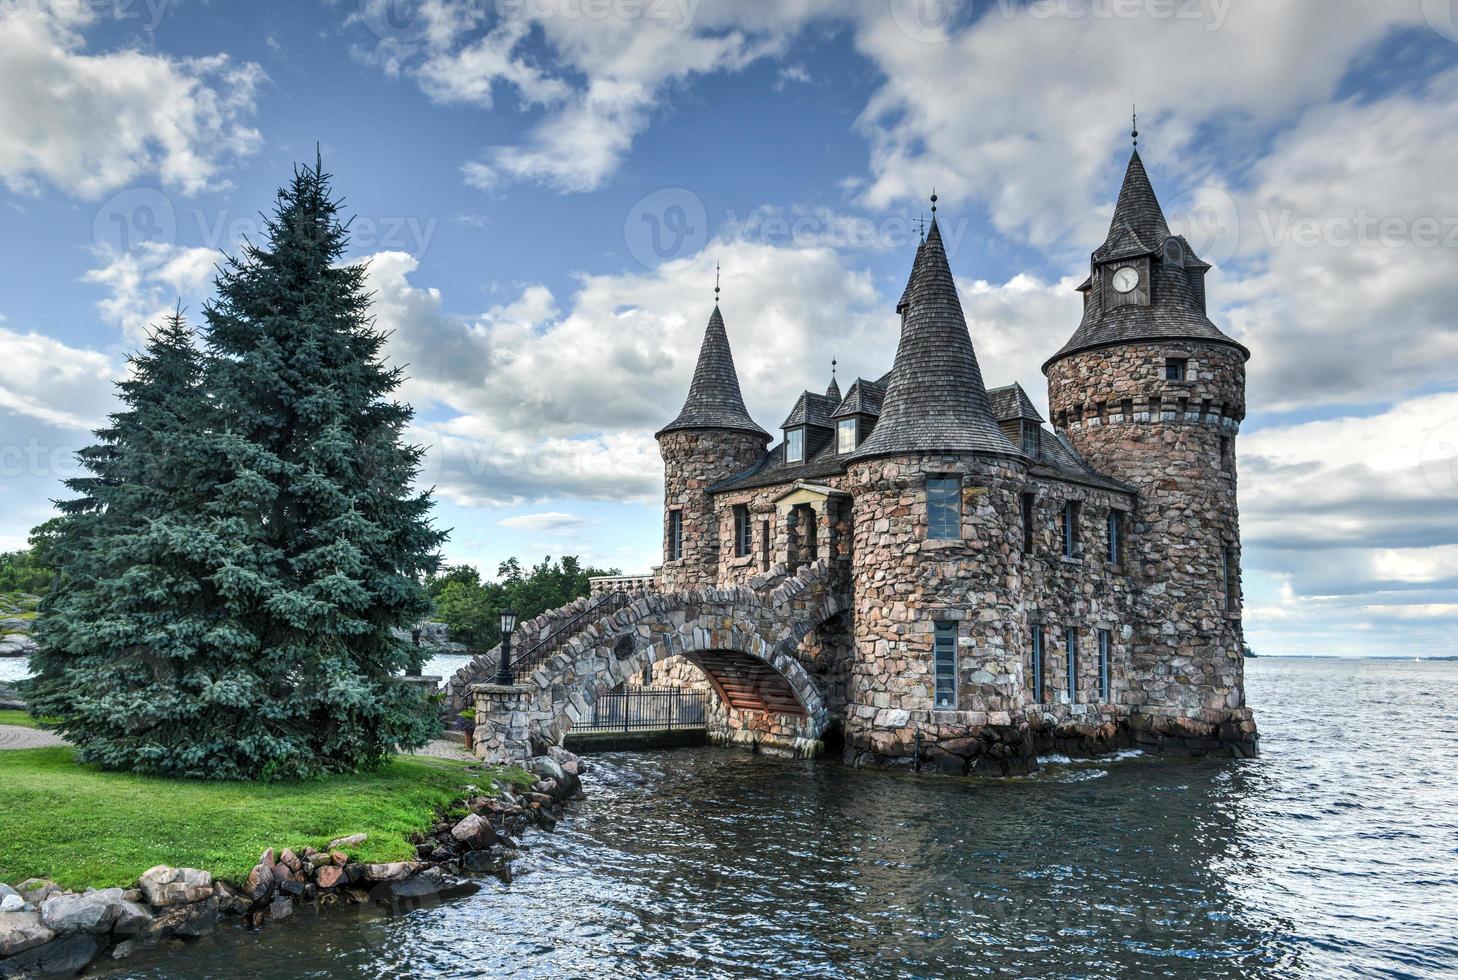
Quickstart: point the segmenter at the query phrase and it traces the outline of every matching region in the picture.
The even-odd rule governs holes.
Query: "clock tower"
[[[1245,411],[1245,365],[1250,353],[1211,322],[1206,311],[1205,277],[1211,266],[1198,258],[1183,237],[1172,235],[1137,150],[1131,156],[1106,240],[1091,254],[1091,274],[1082,287],[1082,321],[1070,340],[1044,366],[1053,421],[1090,465],[1136,489],[1137,498],[1128,542],[1132,583],[1140,596],[1128,694],[1131,718],[1158,734],[1198,732],[1241,749],[1255,749],[1254,725],[1244,701],[1240,571],[1235,442]]]

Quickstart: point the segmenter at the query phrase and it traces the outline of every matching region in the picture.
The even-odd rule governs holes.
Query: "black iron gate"
[[[594,703],[592,720],[572,726],[573,733],[592,732],[666,731],[682,729],[704,728],[706,724],[707,695],[702,692],[673,688],[627,688],[599,696]]]

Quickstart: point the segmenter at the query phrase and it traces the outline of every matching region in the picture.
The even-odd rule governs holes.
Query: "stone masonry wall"
[[[1023,718],[1025,621],[1023,615],[1018,509],[1027,478],[1025,463],[987,457],[923,456],[886,458],[852,465],[849,483],[854,495],[854,521],[853,626],[858,654],[852,666],[845,732],[847,760],[856,765],[911,764],[927,758],[946,771],[1018,772],[1035,766],[1030,728]],[[962,536],[960,540],[934,541],[927,536],[926,478],[954,475],[962,479]],[[934,704],[933,650],[935,622],[957,623],[959,676],[956,710],[937,710]]]
[[[1078,353],[1054,363],[1048,370],[1050,406],[1055,420],[1066,423],[1070,439],[1094,467],[1136,487],[1140,491],[1129,537],[1133,577],[1138,587],[1128,697],[1137,738],[1155,743],[1171,741],[1197,751],[1229,744],[1239,751],[1255,749],[1255,725],[1245,704],[1238,572],[1240,555],[1235,438],[1245,412],[1243,355],[1224,345],[1172,341],[1127,345]],[[1187,359],[1186,381],[1165,380],[1167,358]],[[1223,564],[1228,548],[1234,572],[1232,608],[1226,608]]]
[[[663,522],[663,563],[657,574],[659,587],[668,591],[712,586],[718,579],[720,536],[714,498],[706,490],[715,483],[752,466],[763,456],[765,438],[747,433],[718,430],[680,430],[659,436],[660,451],[665,465],[665,508]],[[671,560],[669,549],[669,513],[674,510],[682,511],[683,556]]]

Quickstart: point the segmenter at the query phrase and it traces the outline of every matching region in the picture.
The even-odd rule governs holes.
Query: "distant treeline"
[[[426,584],[435,605],[435,619],[448,625],[453,639],[479,650],[491,649],[500,641],[500,615],[505,608],[513,608],[522,622],[588,594],[590,577],[620,574],[619,570],[584,567],[576,556],[566,556],[557,561],[547,558],[526,572],[516,558],[509,559],[498,566],[496,581],[482,582],[478,571],[470,565],[453,565],[428,578]]]

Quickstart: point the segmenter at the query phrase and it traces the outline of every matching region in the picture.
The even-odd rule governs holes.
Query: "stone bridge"
[[[700,668],[722,704],[710,736],[786,753],[815,754],[830,718],[825,694],[798,655],[802,640],[848,607],[842,564],[824,558],[791,574],[782,566],[739,586],[675,592],[640,591],[592,597],[533,620],[518,631],[513,659],[522,664],[513,687],[490,684],[500,650],[476,659],[447,683],[447,701],[453,714],[473,703],[476,709],[477,754],[494,761],[514,761],[561,740],[574,724],[591,717],[594,700],[650,666],[678,656]],[[737,725],[735,736],[729,733],[726,719],[745,716],[773,720],[769,724]]]

